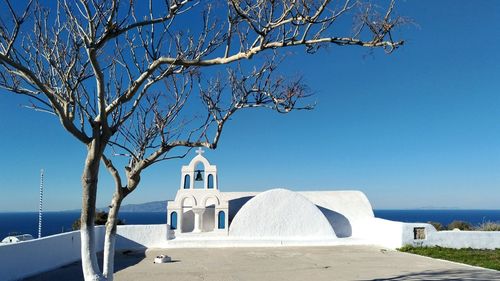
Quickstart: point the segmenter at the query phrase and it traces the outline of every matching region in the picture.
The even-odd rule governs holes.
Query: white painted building
[[[196,246],[204,239],[210,239],[200,244],[239,245],[237,241],[248,243],[257,243],[264,241],[271,243],[282,243],[285,239],[288,243],[339,244],[374,244],[398,247],[404,239],[413,241],[418,235],[411,232],[418,232],[419,237],[423,237],[431,225],[425,224],[406,224],[375,218],[371,205],[365,194],[359,191],[322,191],[296,192],[284,189],[273,189],[263,192],[223,192],[219,190],[218,182],[217,167],[211,164],[203,155],[203,150],[197,149],[198,155],[193,158],[188,165],[182,167],[179,189],[174,200],[167,203],[168,246],[180,245]]]
[[[168,201],[167,206],[168,213],[167,216],[168,224],[175,234],[186,233],[200,233],[205,232],[227,234],[228,230],[228,202],[222,195],[218,188],[217,169],[215,165],[211,165],[207,159],[203,156],[203,150],[199,149],[197,151],[198,155],[192,159],[188,166],[182,166],[181,175],[181,184],[174,201]],[[200,182],[203,184],[196,187],[196,182]]]

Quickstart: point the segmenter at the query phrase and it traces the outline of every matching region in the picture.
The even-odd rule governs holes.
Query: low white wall
[[[422,246],[438,246],[450,248],[463,248],[486,249],[493,249],[500,248],[500,231],[437,231],[428,233],[427,239],[423,240]]]
[[[80,260],[81,256],[81,243],[79,231],[74,231],[17,243],[0,244],[0,280],[16,280],[54,269]],[[167,224],[161,225],[132,225],[118,226],[117,230],[116,249],[133,249],[162,247],[167,239]],[[102,225],[95,228],[96,250],[99,252],[103,250],[105,229]]]
[[[116,250],[127,249],[156,248],[162,248],[167,240],[168,230],[168,224],[160,224],[158,225],[127,225],[117,226],[117,236],[115,248]]]
[[[76,261],[80,260],[80,232],[76,231],[65,233],[22,242],[0,245],[0,280],[17,280],[66,265]],[[103,247],[102,239],[104,232],[104,227],[99,227],[95,229],[98,251],[102,251]]]
[[[80,260],[81,256],[81,243],[79,231],[74,231],[17,243],[0,244],[0,280],[16,280],[54,269]],[[136,249],[145,248],[162,247],[167,239],[167,224],[161,225],[136,225],[118,226],[117,232],[116,249]],[[99,252],[103,250],[105,228],[100,226],[95,228],[96,250]]]
[[[392,221],[387,220],[378,218],[372,218],[363,220],[355,221],[352,226],[353,228],[353,238],[363,241],[366,244],[370,244],[389,248],[394,249],[402,246],[404,224],[400,222]]]
[[[500,231],[437,231],[432,225],[424,223],[402,223],[403,225],[402,242],[400,247],[405,245],[422,246],[436,246],[459,249],[460,248],[487,249],[495,249],[500,248]],[[414,239],[414,227],[425,227],[425,239]]]

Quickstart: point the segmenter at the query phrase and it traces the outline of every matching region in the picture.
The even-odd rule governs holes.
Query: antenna
[[[41,169],[40,179],[40,183],[39,206],[38,227],[38,238],[41,238],[42,222],[42,214],[43,196],[43,181],[44,171],[45,170]]]

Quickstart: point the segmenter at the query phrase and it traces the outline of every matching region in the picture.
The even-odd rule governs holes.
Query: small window
[[[211,174],[209,174],[208,177],[207,181],[208,180],[207,186],[208,184],[208,189],[213,189],[214,187],[213,175]]]
[[[190,175],[185,175],[184,180],[184,189],[189,189],[190,187]]]
[[[425,228],[423,227],[415,227],[413,233],[414,231],[414,240],[421,240],[426,239],[425,230]]]
[[[218,214],[218,229],[224,229],[225,227],[225,213],[224,211],[220,211]]]
[[[175,230],[176,228],[177,230],[177,214],[176,212],[172,212],[170,216],[170,228]]]

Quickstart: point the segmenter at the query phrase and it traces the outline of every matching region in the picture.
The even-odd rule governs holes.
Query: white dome
[[[247,202],[238,212],[235,216],[230,226],[229,232],[229,236],[248,237],[273,238],[286,238],[297,237],[310,239],[313,238],[329,238],[336,237],[334,230],[322,212],[310,201],[305,197],[297,193],[284,189],[273,189],[259,194]]]

